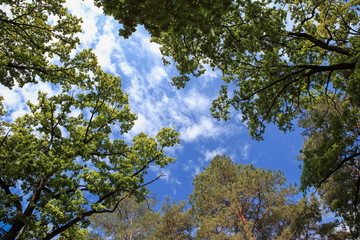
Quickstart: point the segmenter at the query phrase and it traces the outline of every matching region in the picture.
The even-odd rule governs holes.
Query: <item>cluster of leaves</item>
[[[0,73],[1,83],[9,88],[39,81],[49,83],[58,92],[52,96],[39,91],[37,102],[28,102],[28,113],[11,121],[10,115],[6,111],[6,106],[0,105],[0,221],[3,225],[2,239],[50,239],[61,234],[60,239],[69,239],[76,235],[79,240],[85,234],[84,230],[89,224],[88,217],[96,213],[112,212],[125,197],[132,195],[142,200],[148,192],[145,186],[158,178],[146,183],[144,177],[151,163],[162,167],[175,160],[164,154],[164,149],[179,143],[179,134],[171,128],[164,128],[154,138],[142,133],[134,137],[130,145],[121,138],[121,134],[128,132],[133,125],[136,117],[130,110],[127,96],[121,89],[121,79],[103,72],[97,62],[96,56],[89,50],[84,50],[71,57],[70,53],[75,50],[78,40],[74,35],[81,30],[79,24],[80,20],[71,15],[63,5],[64,1],[4,1],[0,12],[1,52]],[[56,23],[52,23],[50,19],[55,19]]]
[[[2,3],[3,7],[0,11],[0,33],[1,37],[0,56],[0,82],[5,86],[11,88],[16,85],[22,86],[27,83],[36,83],[39,79],[48,81],[54,83],[58,83],[67,79],[69,74],[73,74],[77,66],[70,66],[66,64],[70,59],[70,53],[80,41],[75,35],[81,31],[80,23],[81,19],[77,18],[69,13],[63,6],[64,0],[47,0],[43,1],[37,0],[29,1],[15,0],[4,0]],[[52,59],[59,60],[58,64],[52,63]]]
[[[151,208],[154,202],[146,202],[136,203],[132,198],[124,205],[119,206],[117,213],[103,214],[93,217],[91,225],[93,229],[87,239],[102,239],[108,237],[115,239],[146,239],[150,240],[161,239],[222,239],[247,239],[251,240],[258,239],[343,239],[350,238],[351,234],[345,231],[335,230],[339,223],[331,222],[320,224],[322,211],[320,209],[320,204],[315,197],[305,198],[295,201],[297,191],[294,186],[286,184],[282,173],[256,168],[251,165],[242,165],[234,163],[228,156],[216,156],[207,168],[193,180],[194,191],[190,196],[190,208],[185,209],[185,202],[173,203],[167,200],[160,211],[155,211]]]

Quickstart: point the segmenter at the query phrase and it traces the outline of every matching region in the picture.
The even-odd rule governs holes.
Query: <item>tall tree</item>
[[[360,103],[359,66],[360,49],[359,44],[359,0],[334,0],[330,1],[320,0],[306,0],[302,1],[292,0],[232,0],[201,0],[197,1],[185,0],[164,1],[152,0],[125,1],[103,0],[94,0],[98,5],[103,7],[105,13],[114,16],[123,26],[119,34],[128,38],[139,23],[150,32],[153,41],[162,45],[161,50],[166,63],[171,56],[182,76],[173,78],[173,84],[180,88],[185,86],[190,74],[198,76],[204,73],[206,64],[221,71],[225,83],[213,105],[213,115],[217,118],[229,119],[229,107],[242,111],[243,120],[247,122],[253,137],[260,139],[265,127],[265,122],[273,122],[283,130],[291,129],[292,120],[298,116],[301,110],[319,95],[326,96],[329,90],[346,92],[349,98]]]
[[[119,205],[114,213],[109,213],[99,214],[90,218],[91,222],[92,232],[88,238],[93,240],[102,239],[110,237],[116,240],[155,240],[159,239],[166,240],[179,240],[192,239],[192,235],[191,235],[194,224],[193,219],[188,210],[184,210],[186,204],[184,201],[177,204],[168,199],[163,203],[161,209],[157,211],[154,210],[155,205],[153,200],[148,199],[147,201],[137,202],[135,198],[131,198],[119,204]]]
[[[188,240],[193,239],[193,229],[195,225],[194,220],[192,215],[188,209],[186,209],[186,202],[182,201],[178,203],[173,202],[168,198],[167,198],[159,212],[160,217],[158,221],[154,226],[155,228],[151,235],[144,239],[151,240],[155,240],[159,239],[166,240]]]
[[[198,224],[196,234],[196,239],[247,239],[251,240],[258,239],[301,239],[302,236],[310,236],[309,234],[314,232],[312,228],[320,218],[320,212],[316,201],[306,201],[305,199],[298,202],[291,200],[298,191],[291,185],[287,185],[284,178],[280,172],[268,171],[256,168],[251,165],[242,165],[234,163],[229,157],[221,156],[216,156],[205,170],[194,179],[194,192],[190,197],[190,201],[192,205],[192,211]]]
[[[136,198],[132,197],[124,200],[118,205],[114,213],[107,213],[94,215],[90,218],[92,233],[88,239],[102,239],[110,237],[115,240],[136,240],[145,239],[153,232],[156,227],[156,224],[159,218],[159,213],[153,210],[156,204],[156,200],[153,198],[147,198],[143,201],[137,202]]]
[[[116,214],[108,213],[97,215],[91,218],[93,233],[88,239],[102,239],[110,237],[114,239],[140,239],[153,240],[162,239],[166,240],[181,239],[280,239],[350,239],[351,233],[344,230],[338,231],[339,221],[320,223],[322,213],[319,208],[320,204],[317,198],[313,196],[295,201],[294,194],[298,192],[294,187],[285,183],[285,179],[280,172],[270,171],[255,168],[250,165],[240,165],[233,162],[230,158],[223,156],[216,156],[205,170],[194,179],[194,191],[190,198],[191,207],[187,210],[185,202],[174,203],[167,198],[160,210],[156,212],[150,208],[147,202],[136,203],[134,198],[120,204]],[[95,234],[100,230],[103,234]]]
[[[121,133],[127,132],[131,127],[135,118],[129,109],[126,95],[120,90],[120,79],[109,75],[97,68],[94,72],[94,81],[89,77],[88,81],[78,83],[78,87],[71,89],[64,87],[61,94],[49,97],[44,93],[39,93],[38,104],[28,103],[31,112],[11,123],[1,121],[0,170],[0,220],[10,226],[4,239],[49,239],[70,228],[87,226],[86,218],[95,213],[110,212],[116,209],[111,207],[118,204],[120,195],[131,194],[141,198],[146,194],[144,175],[152,162],[162,167],[174,160],[164,154],[164,148],[179,143],[178,134],[171,129],[164,129],[157,134],[156,138],[149,137],[145,134],[140,134],[133,139],[133,143],[129,145],[120,137],[116,139],[109,136],[115,128]],[[74,114],[78,110],[78,115]]]
[[[170,128],[164,128],[154,138],[142,133],[132,139],[132,143],[126,142],[120,135],[129,131],[133,125],[136,116],[130,112],[127,95],[121,90],[121,82],[119,78],[108,74],[100,69],[95,55],[89,50],[84,50],[70,57],[70,51],[74,50],[78,41],[73,35],[80,30],[79,20],[67,13],[67,9],[62,6],[63,1],[22,1],[4,1],[0,11],[1,55],[0,65],[1,83],[8,87],[36,81],[51,82],[59,94],[49,97],[47,93],[39,92],[37,102],[28,102],[28,113],[9,122],[9,115],[0,103],[0,220],[2,224],[2,239],[50,239],[60,234],[60,239],[79,239],[84,233],[83,229],[89,224],[87,218],[95,213],[112,212],[123,199],[118,197],[132,195],[141,200],[147,193],[146,185],[155,180],[145,182],[144,177],[150,164],[155,164],[161,167],[175,160],[164,154],[164,148],[173,146],[179,142],[179,134]],[[58,19],[57,24],[48,25],[50,15]],[[4,12],[5,7],[10,12]]]
[[[303,162],[303,171],[301,179],[302,185],[304,190],[310,187],[315,187],[319,190],[320,194],[331,210],[335,212],[337,216],[342,217],[345,223],[351,232],[354,240],[360,237],[360,231],[358,227],[360,220],[360,152],[359,145],[360,123],[360,115],[358,106],[354,104],[348,99],[341,99],[338,95],[334,95],[320,101],[305,113],[301,122],[301,126],[307,130],[303,133],[307,138],[304,144],[301,157],[300,157]]]

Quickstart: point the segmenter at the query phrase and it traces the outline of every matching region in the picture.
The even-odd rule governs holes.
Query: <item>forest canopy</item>
[[[151,239],[221,239],[228,238],[267,239],[272,238],[302,239],[323,237],[331,239],[358,239],[360,235],[358,224],[360,220],[360,62],[360,0],[196,0],[159,1],[155,0],[94,0],[94,4],[121,24],[119,35],[128,39],[142,24],[151,36],[151,41],[159,44],[164,64],[175,64],[179,74],[172,76],[172,85],[179,89],[188,87],[188,81],[197,81],[209,68],[221,74],[222,87],[211,107],[213,118],[228,121],[238,112],[254,140],[263,140],[266,127],[272,123],[285,132],[300,126],[303,130],[304,142],[300,155],[302,176],[300,189],[287,183],[282,173],[239,164],[224,156],[216,156],[203,171],[194,178],[194,191],[187,203],[166,201],[159,212],[150,211],[142,202],[149,193],[148,185],[160,177],[145,178],[150,167],[161,168],[175,161],[165,150],[181,142],[179,134],[174,128],[163,128],[151,136],[142,132],[126,140],[124,136],[133,126],[138,117],[130,109],[129,95],[123,91],[120,77],[103,71],[93,50],[82,48],[78,37],[82,30],[80,18],[74,16],[65,6],[65,0],[2,0],[0,10],[0,85],[16,95],[15,89],[40,84],[51,86],[52,92],[38,91],[36,100],[27,102],[24,115],[14,117],[5,104],[4,96],[0,96],[0,236],[4,239],[82,239],[99,237],[96,233],[88,235],[90,216],[94,226],[113,234],[98,222],[120,213],[119,227],[132,225],[124,234]],[[333,213],[339,220],[319,225],[321,218],[320,204]],[[294,200],[300,190],[305,196],[315,189],[317,196]],[[130,216],[141,213],[145,214],[134,222]],[[123,214],[119,209],[128,207],[135,210]],[[155,225],[149,226],[146,221],[154,221]],[[344,231],[338,231],[339,221]]]
[[[128,37],[135,31],[137,25],[143,25],[150,34],[153,42],[160,44],[165,65],[174,60],[180,76],[172,77],[172,84],[178,88],[184,88],[187,82],[203,74],[208,66],[222,73],[223,85],[211,108],[214,118],[227,120],[231,117],[233,110],[239,111],[252,137],[258,140],[262,139],[267,123],[274,123],[281,131],[293,130],[295,122],[304,129],[305,142],[301,152],[302,168],[301,184],[304,191],[312,187],[321,188],[322,194],[337,215],[343,217],[355,232],[360,218],[360,151],[359,147],[360,135],[360,2],[356,0],[336,0],[332,1],[320,0],[272,0],[200,1],[180,0],[159,2],[155,0],[144,0],[135,4],[131,1],[96,0],[97,4],[103,7],[105,13],[111,15],[121,23],[122,27],[119,32],[121,36]]]

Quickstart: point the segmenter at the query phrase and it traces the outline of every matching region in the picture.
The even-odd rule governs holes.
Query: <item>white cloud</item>
[[[158,44],[150,41],[151,40],[148,34],[141,28],[143,27],[138,27],[137,31],[133,34],[133,38],[141,42],[140,43],[143,49],[144,49],[151,55],[152,55],[157,58],[161,58],[162,54],[161,56],[160,47],[162,46]]]
[[[114,34],[110,33],[106,33],[106,34],[100,36],[98,41],[94,49],[94,53],[95,53],[98,59],[98,61],[100,65],[103,69],[108,71],[114,74],[116,73],[115,69],[115,65],[111,60],[111,56],[114,51],[119,47],[116,43]]]
[[[185,171],[191,171],[191,176],[194,177],[199,174],[201,173],[201,169],[202,169],[199,165],[198,163],[195,163],[191,160],[187,160],[189,161],[185,164],[184,163],[182,169]]]
[[[13,16],[12,12],[11,11],[11,7],[7,4],[3,3],[0,5],[0,9],[5,12],[6,15],[10,18],[14,17]]]
[[[250,144],[246,144],[242,146],[241,145],[240,150],[241,156],[244,160],[248,160],[249,158],[249,153],[251,145]]]
[[[135,70],[128,62],[124,61],[123,61],[121,62],[120,62],[119,66],[123,74],[124,74],[128,77],[132,76],[135,72]]]
[[[187,142],[191,142],[199,138],[200,137],[209,137],[213,138],[218,136],[220,135],[222,131],[220,127],[214,125],[213,120],[208,117],[201,117],[200,121],[190,126],[184,127],[180,130],[181,134],[183,140]]]
[[[189,110],[191,110],[199,112],[203,112],[208,111],[208,110],[210,107],[210,99],[204,95],[200,93],[199,93],[197,89],[194,88],[190,90],[188,95],[185,96],[184,101],[184,102]]]
[[[93,1],[89,0],[80,1],[68,0],[64,5],[69,9],[71,13],[77,16],[82,18],[83,23],[82,24],[82,33],[78,35],[81,42],[83,48],[87,48],[91,47],[93,43],[97,40],[98,34],[98,30],[97,23],[99,19],[102,15],[102,10],[93,5]]]
[[[218,148],[211,150],[207,150],[204,152],[203,153],[206,163],[207,162],[211,160],[217,155],[221,155],[225,154],[226,150],[225,148],[219,147]]]
[[[1,85],[0,88],[0,95],[4,97],[3,103],[5,106],[7,110],[16,108],[18,106],[24,103],[22,97],[19,92],[18,92],[14,89],[15,90],[11,90]]]
[[[148,75],[147,80],[150,88],[155,88],[159,87],[159,86],[162,82],[162,80],[168,77],[168,75],[163,67],[156,65],[158,66],[153,67]]]
[[[168,182],[172,184],[176,184],[179,185],[182,183],[176,178],[171,176],[171,172],[170,170],[165,168],[161,168],[157,165],[152,165],[148,168],[157,176],[163,175],[160,178],[160,179],[166,182]]]
[[[21,88],[17,87],[13,87],[12,90],[0,85],[0,95],[4,97],[3,103],[5,107],[6,111],[10,113],[9,117],[11,122],[15,120],[16,118],[24,115],[30,111],[30,110],[26,104],[29,101],[34,104],[38,104],[38,91],[40,91],[47,94],[48,98],[60,92],[60,88],[49,83],[38,82],[40,83],[34,84],[30,83]]]
[[[151,126],[151,122],[141,113],[140,113],[138,114],[137,115],[138,119],[135,122],[135,124],[131,131],[132,131],[133,134],[139,134],[141,132],[149,132],[149,127]]]

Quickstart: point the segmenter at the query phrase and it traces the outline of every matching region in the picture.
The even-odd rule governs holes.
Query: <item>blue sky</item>
[[[192,190],[192,178],[202,170],[216,154],[223,154],[231,156],[237,163],[248,164],[252,163],[257,167],[283,171],[291,184],[299,181],[300,174],[299,163],[296,158],[301,147],[302,139],[299,130],[285,134],[273,127],[269,126],[262,142],[256,142],[250,138],[245,124],[240,121],[242,115],[238,112],[233,112],[231,121],[226,122],[218,121],[212,118],[209,111],[212,100],[216,97],[221,85],[221,74],[217,71],[208,70],[204,75],[191,81],[184,89],[178,90],[170,85],[171,76],[176,76],[177,72],[173,65],[167,66],[163,65],[158,45],[150,42],[150,37],[141,26],[129,39],[124,39],[118,36],[118,30],[121,26],[110,17],[106,17],[102,14],[102,10],[93,6],[91,0],[71,0],[66,4],[72,13],[83,18],[83,32],[79,35],[82,45],[77,49],[88,48],[93,48],[103,69],[109,73],[120,76],[123,82],[123,90],[129,94],[132,111],[139,116],[133,129],[123,137],[129,140],[142,131],[153,136],[163,127],[175,127],[181,134],[181,145],[169,150],[168,154],[179,160],[163,169],[152,167],[149,171],[149,179],[162,173],[166,174],[161,179],[149,186],[153,194],[162,201],[166,195],[175,200],[186,200],[188,195]],[[36,90],[41,90],[50,94],[54,94],[58,91],[49,84],[42,83],[34,85],[28,84],[23,89],[16,88],[11,91],[0,86],[0,95],[5,97],[4,104],[10,113],[8,121],[28,112],[25,102],[29,100],[35,102],[37,97]],[[113,138],[119,138],[118,133],[114,127]]]

